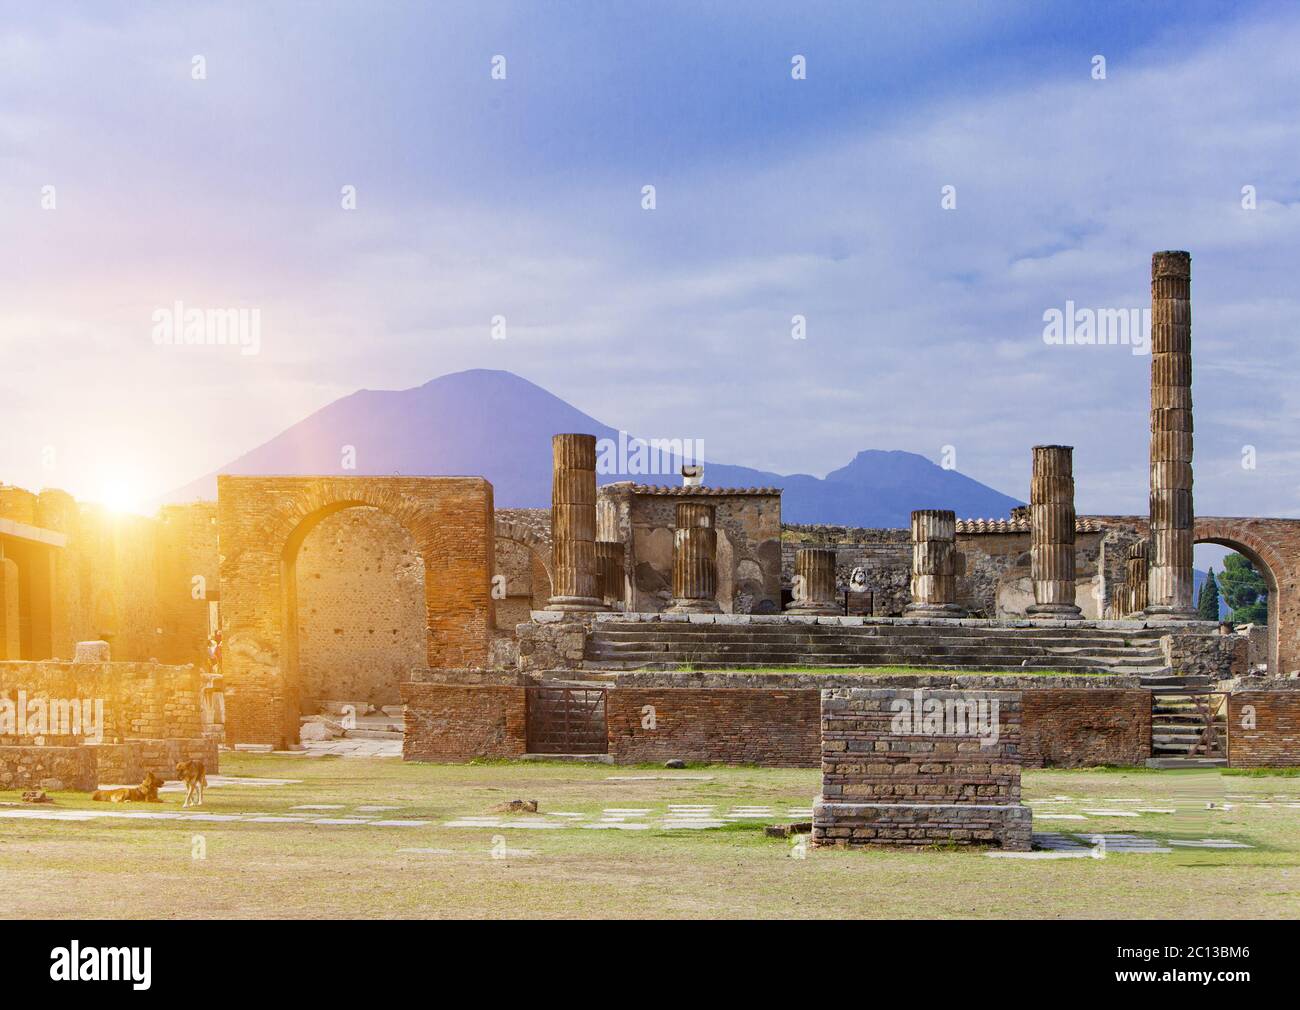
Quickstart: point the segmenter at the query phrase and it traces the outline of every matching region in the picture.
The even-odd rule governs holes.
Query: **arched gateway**
[[[493,618],[491,586],[494,540],[492,485],[480,477],[220,477],[217,484],[227,742],[285,744],[297,741],[300,708],[296,632],[296,563],[302,542],[321,520],[341,510],[359,506],[376,508],[390,515],[408,531],[426,567],[427,658],[430,666],[467,667],[486,665]]]

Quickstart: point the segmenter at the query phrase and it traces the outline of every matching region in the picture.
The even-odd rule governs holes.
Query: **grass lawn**
[[[664,769],[545,763],[457,765],[406,764],[392,759],[302,758],[233,754],[223,756],[222,774],[301,779],[301,783],[278,787],[239,785],[209,788],[204,812],[432,820],[422,827],[100,819],[79,822],[0,818],[0,912],[9,917],[859,917],[1295,917],[1300,914],[1300,807],[1300,778],[1285,776],[1124,770],[1026,771],[1025,800],[1035,800],[1035,831],[1128,832],[1162,838],[1224,838],[1248,842],[1254,849],[1177,849],[1171,854],[1110,854],[1104,859],[1023,860],[990,858],[978,851],[938,850],[919,852],[812,850],[798,860],[789,841],[764,837],[762,824],[788,821],[787,809],[809,806],[819,783],[816,770],[698,767],[675,773]],[[444,824],[515,798],[540,800],[541,811],[589,814],[589,824],[607,808],[648,808],[647,830],[452,828]],[[710,830],[662,829],[668,803],[713,805],[719,813],[744,805],[771,806],[776,816]],[[1039,813],[1148,808],[1177,809],[1179,813],[1041,821]],[[105,809],[82,794],[57,794],[58,809]],[[164,792],[165,804],[131,809],[178,811],[181,795]],[[340,811],[294,811],[300,804],[340,804]],[[366,804],[399,807],[394,811],[357,813]]]

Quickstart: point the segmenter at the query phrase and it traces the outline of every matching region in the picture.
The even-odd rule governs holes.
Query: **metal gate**
[[[549,687],[529,687],[527,693],[527,738],[529,754],[603,754],[608,752],[606,704],[606,688]]]
[[[1228,728],[1226,716],[1227,697],[1225,693],[1194,687],[1178,687],[1171,686],[1152,689],[1152,757],[1182,757],[1204,759],[1226,759]]]

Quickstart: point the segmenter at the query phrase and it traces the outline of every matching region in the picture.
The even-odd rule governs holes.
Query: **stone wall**
[[[1024,767],[1142,766],[1151,756],[1151,695],[1146,689],[1068,689],[1025,689],[1022,693],[1022,729],[1021,750]]]
[[[606,706],[610,754],[618,764],[660,762],[671,759],[728,764],[751,764],[770,767],[815,767],[819,764],[820,693],[806,690],[722,689],[645,689],[620,687],[608,691]]]
[[[1207,676],[1217,680],[1225,680],[1245,675],[1249,672],[1249,637],[1245,634],[1220,635],[1216,633],[1217,625],[1209,622],[1196,622],[1196,630],[1174,631],[1161,641],[1169,667],[1174,674],[1180,676]]]
[[[303,540],[298,559],[298,633],[303,709],[311,712],[323,700],[392,706],[400,703],[399,684],[412,667],[425,663],[425,566],[408,531],[390,516],[374,508],[350,508],[326,517]]]
[[[303,700],[297,624],[284,625],[284,615],[298,612],[296,568],[300,547],[316,525],[332,514],[359,506],[379,509],[397,520],[411,535],[427,572],[425,599],[425,662],[432,666],[481,666],[486,664],[495,621],[491,585],[495,535],[491,484],[480,478],[440,477],[218,477],[224,667],[228,740],[285,746],[296,741]]]
[[[997,845],[1016,851],[1030,848],[1031,824],[1029,809],[1021,804],[1020,698],[1017,692],[875,688],[828,689],[821,694],[821,793],[814,802],[813,844],[825,846],[898,845],[912,847],[935,845]],[[997,731],[980,736],[976,726],[953,717],[958,707],[980,706],[981,718]],[[948,714],[932,722],[931,705]]]
[[[1300,766],[1300,681],[1285,681],[1266,688],[1245,687],[1234,691],[1228,698],[1228,757],[1230,767],[1237,768],[1291,767]]]
[[[676,503],[682,500],[697,498],[716,507],[717,551],[717,600],[724,613],[777,613],[781,605],[781,544],[780,491],[773,489],[744,489],[661,487],[620,482],[598,488],[598,539],[624,542],[627,610],[643,612],[660,612],[671,603],[672,566]]]
[[[107,742],[118,742],[134,738],[202,738],[207,734],[201,700],[203,674],[193,666],[170,666],[154,663],[114,662],[110,663],[34,662],[0,661],[0,696],[17,703],[21,691],[29,703],[35,699],[84,700],[103,700],[103,739]]]
[[[460,684],[409,682],[401,684],[402,699],[405,706],[405,729],[402,759],[412,761],[461,762],[481,758],[515,758],[527,752],[526,709],[526,687],[496,684]]]
[[[54,791],[70,790],[91,791],[97,786],[96,760],[92,748],[83,746],[22,746],[0,745],[0,790],[44,789]]]

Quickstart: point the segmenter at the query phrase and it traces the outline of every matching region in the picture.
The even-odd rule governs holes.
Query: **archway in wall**
[[[1195,544],[1208,543],[1228,548],[1244,556],[1263,577],[1267,590],[1268,673],[1275,676],[1280,669],[1279,658],[1279,582],[1274,567],[1265,556],[1266,549],[1263,544],[1250,543],[1229,533],[1203,529],[1198,523]]]
[[[412,668],[424,664],[426,657],[425,563],[411,534],[401,523],[377,507],[357,506],[336,511],[317,520],[298,543],[296,556],[286,561],[295,583],[292,614],[286,614],[286,626],[293,627],[301,712],[308,714],[350,703],[363,713],[367,705],[400,705],[400,684]]]

